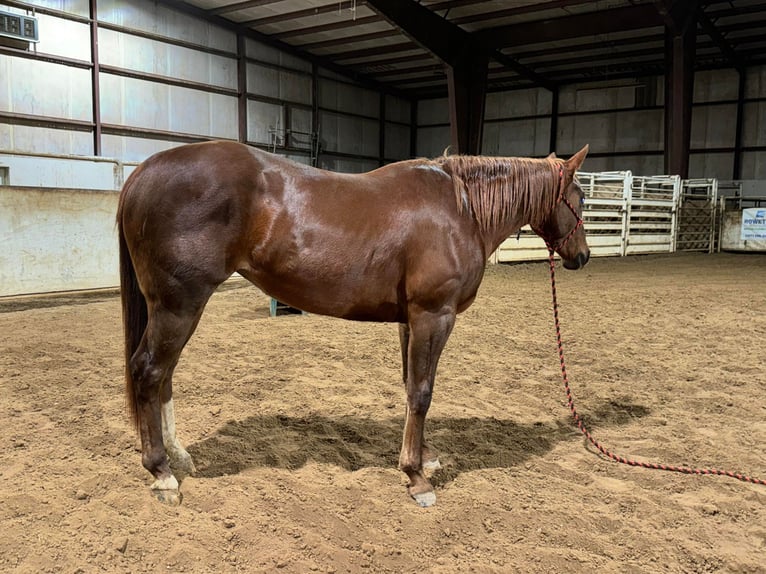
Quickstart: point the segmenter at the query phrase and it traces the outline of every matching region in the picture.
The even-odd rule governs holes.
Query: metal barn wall
[[[0,154],[7,152],[109,157],[126,162],[141,161],[153,153],[180,144],[211,139],[237,140],[270,149],[305,163],[316,163],[317,142],[327,168],[359,171],[411,156],[411,101],[359,87],[346,78],[321,69],[309,61],[172,8],[146,0],[96,0],[96,22],[90,21],[90,3],[79,0],[36,0],[27,4],[11,2],[7,9],[21,14],[34,7],[39,22],[40,44],[27,53],[0,47],[0,77],[14,79],[0,90]],[[18,167],[10,166],[11,184],[18,176]],[[97,33],[97,43],[91,43],[91,31]]]
[[[556,115],[555,151],[565,156],[579,150],[585,142],[591,146],[586,168],[593,171],[629,170],[638,174],[659,174],[664,172],[664,80],[661,76],[642,79],[584,83],[560,87],[557,107],[554,111],[552,93],[542,87],[487,94],[482,150],[487,155],[545,156],[551,148],[551,117]],[[695,73],[692,115],[690,177],[753,180],[766,180],[766,65],[746,69],[742,108],[742,139],[736,142],[737,109],[739,104],[739,78],[737,72],[729,69],[702,71]],[[450,143],[449,116],[446,98],[419,100],[417,110],[417,154],[429,157],[440,154]],[[736,155],[740,158],[739,172],[735,173]]]

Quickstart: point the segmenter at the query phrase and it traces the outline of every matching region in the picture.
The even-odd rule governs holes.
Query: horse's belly
[[[350,276],[337,277],[318,275],[314,269],[299,270],[295,273],[282,273],[264,268],[256,269],[248,268],[237,270],[266,294],[283,303],[307,312],[353,320],[383,322],[399,322],[406,321],[406,305],[402,305],[398,299],[395,286],[388,287],[384,277]]]

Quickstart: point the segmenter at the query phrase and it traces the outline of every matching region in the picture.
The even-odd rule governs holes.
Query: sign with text
[[[766,239],[766,208],[745,208],[742,213],[741,240],[759,240]]]

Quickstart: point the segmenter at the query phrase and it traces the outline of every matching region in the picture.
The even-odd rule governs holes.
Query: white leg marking
[[[179,476],[183,477],[187,475],[194,474],[195,470],[191,457],[178,440],[176,436],[176,431],[173,399],[171,398],[168,402],[161,405],[162,431],[163,442],[172,467],[175,472],[180,472]]]
[[[176,478],[172,474],[168,477],[163,479],[158,479],[149,487],[153,490],[178,490],[179,484]]]

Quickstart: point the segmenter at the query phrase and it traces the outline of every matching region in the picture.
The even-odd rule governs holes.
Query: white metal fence
[[[678,226],[677,211],[683,183],[678,176],[635,176],[629,171],[599,172],[578,172],[577,176],[585,196],[583,217],[592,256],[605,256],[670,252],[675,251]],[[547,258],[547,250],[543,241],[532,232],[527,225],[517,237],[512,237],[502,243],[492,259],[496,262],[522,261]]]

